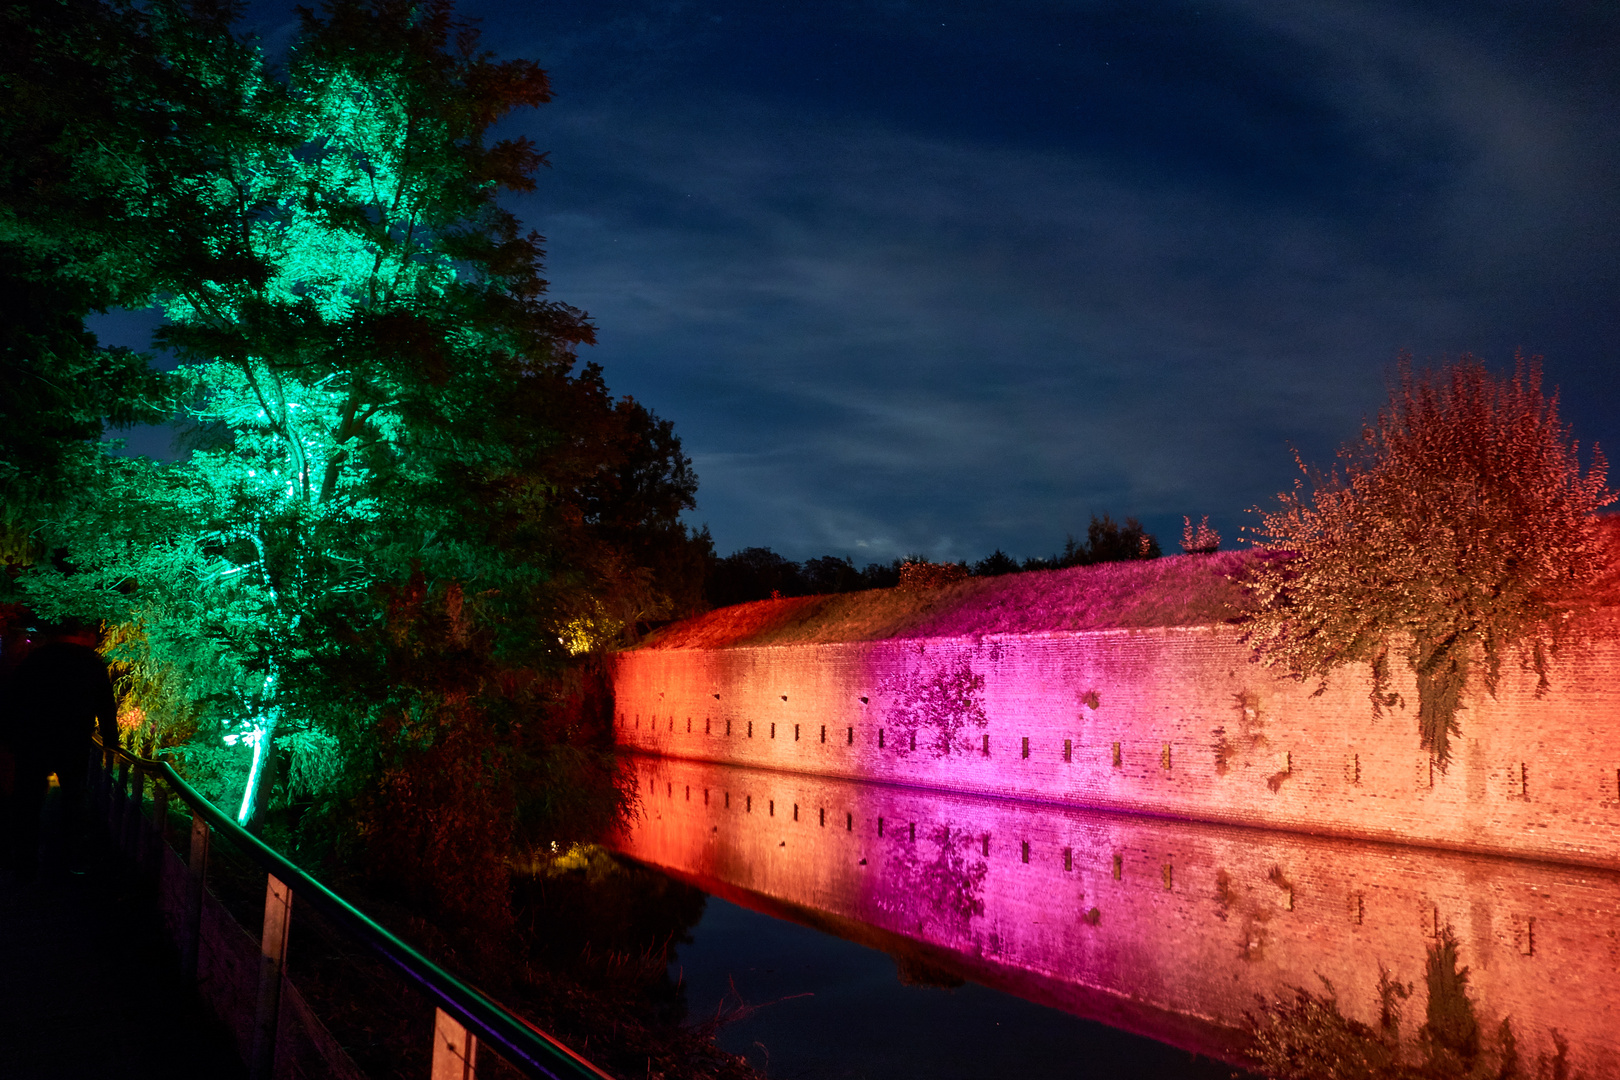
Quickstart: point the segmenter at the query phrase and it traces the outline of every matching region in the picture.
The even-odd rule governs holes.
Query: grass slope
[[[1210,555],[1178,556],[968,580],[934,590],[913,593],[892,589],[753,602],[715,610],[661,629],[638,647],[656,649],[707,649],[941,637],[1220,624],[1240,616],[1245,592],[1234,580],[1257,553],[1234,550]]]

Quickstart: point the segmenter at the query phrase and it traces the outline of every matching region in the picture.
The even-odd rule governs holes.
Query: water
[[[835,936],[711,897],[691,944],[680,948],[671,973],[682,982],[693,1020],[748,1006],[755,1010],[723,1027],[716,1040],[723,1049],[746,1056],[757,1069],[779,1080],[977,1080],[990,1077],[1103,1077],[1125,1080],[1177,1077],[1227,1080],[1233,1070],[1221,1063],[972,983],[950,988],[901,983],[894,957]]]
[[[707,912],[675,959],[693,1020],[739,1005],[756,1009],[721,1031],[720,1042],[778,1077],[1223,1076],[1242,1053],[1244,1014],[1301,986],[1322,997],[1331,990],[1346,1017],[1377,1022],[1380,977],[1414,988],[1397,1033],[1416,1055],[1434,957],[1443,942],[1455,942],[1471,1012],[1488,1053],[1503,1020],[1509,1020],[1530,1076],[1565,1047],[1569,1075],[1620,1076],[1620,873],[1117,814],[662,758],[637,759],[641,814],[616,844],[624,853],[712,893]]]

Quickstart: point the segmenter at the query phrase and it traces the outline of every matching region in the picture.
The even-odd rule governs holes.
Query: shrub
[[[1539,675],[1538,693],[1545,688],[1549,660],[1604,570],[1604,546],[1595,512],[1615,499],[1606,486],[1606,461],[1594,447],[1590,469],[1582,472],[1576,444],[1542,386],[1539,362],[1518,357],[1512,378],[1496,378],[1479,359],[1466,355],[1438,370],[1415,373],[1404,355],[1385,410],[1339,453],[1340,467],[1325,476],[1305,473],[1275,511],[1261,512],[1260,546],[1286,555],[1253,563],[1250,581],[1259,608],[1249,621],[1249,639],[1265,662],[1283,664],[1297,675],[1324,678],[1334,669],[1358,661],[1372,665],[1374,710],[1404,702],[1387,690],[1390,652],[1398,649],[1418,676],[1420,743],[1444,769],[1472,666],[1480,663],[1486,689],[1495,694],[1503,652],[1516,647]]]

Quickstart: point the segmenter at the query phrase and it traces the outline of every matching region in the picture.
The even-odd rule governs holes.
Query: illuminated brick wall
[[[1571,1076],[1620,1077],[1620,997],[1612,986],[1620,964],[1620,872],[1120,814],[676,759],[636,756],[638,814],[615,844],[628,854],[686,877],[703,888],[904,955],[915,955],[969,978],[1214,1056],[1232,1057],[1237,1026],[1258,995],[1286,994],[1295,985],[1322,992],[1318,974],[1332,980],[1347,1016],[1376,1023],[1380,966],[1416,990],[1405,1008],[1404,1037],[1412,1039],[1423,1019],[1425,955],[1443,928],[1454,934],[1485,1032],[1510,1017],[1527,1071],[1555,1053],[1554,1028],[1569,1044]]]
[[[1454,761],[1443,774],[1419,748],[1411,673],[1394,667],[1405,705],[1374,718],[1364,665],[1334,676],[1324,693],[1257,665],[1229,627],[1182,627],[763,647],[630,650],[615,657],[616,725],[620,744],[656,754],[1192,818],[1620,867],[1620,642],[1611,640],[1559,655],[1548,695],[1534,697],[1534,675],[1508,664],[1497,701],[1475,692],[1461,713]]]

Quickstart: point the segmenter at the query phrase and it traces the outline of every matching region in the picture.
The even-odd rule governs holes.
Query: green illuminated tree
[[[671,428],[629,399],[613,400],[595,366],[578,367],[574,348],[593,339],[583,313],[545,298],[540,241],[496,201],[501,190],[528,190],[542,158],[525,139],[488,141],[488,129],[511,111],[548,100],[546,77],[529,61],[493,61],[443,2],[341,0],[304,19],[283,76],[273,76],[255,47],[230,31],[234,9],[166,0],[141,9],[111,6],[131,59],[100,93],[111,116],[160,114],[153,139],[122,147],[121,171],[102,168],[101,148],[69,155],[78,187],[62,201],[95,197],[113,207],[99,227],[130,262],[119,304],[157,300],[169,318],[159,338],[184,361],[172,382],[193,430],[190,458],[167,468],[136,460],[108,466],[102,498],[43,514],[39,533],[70,553],[64,566],[36,566],[18,584],[38,609],[98,615],[126,626],[119,647],[168,730],[188,734],[190,760],[253,819],[275,783],[310,790],[373,774],[390,753],[375,740],[383,714],[410,719],[381,729],[433,741],[432,716],[508,724],[468,699],[501,698],[502,672],[554,671],[560,659],[671,610],[677,577],[655,559],[693,543],[677,519],[696,486]],[[412,581],[477,624],[484,675],[401,682],[391,660],[414,621],[389,620],[389,599]],[[66,212],[17,227],[36,251],[67,243]]]
[[[1450,761],[1450,736],[1459,732],[1457,713],[1476,669],[1489,693],[1496,690],[1503,654],[1520,649],[1545,688],[1550,657],[1606,568],[1604,545],[1595,513],[1615,499],[1606,486],[1606,460],[1595,450],[1585,471],[1554,398],[1543,394],[1539,364],[1520,359],[1512,378],[1497,378],[1477,359],[1467,355],[1437,371],[1416,373],[1404,356],[1387,406],[1340,455],[1341,469],[1321,478],[1306,473],[1275,511],[1261,512],[1260,545],[1278,555],[1258,563],[1252,581],[1259,607],[1249,623],[1250,639],[1265,660],[1318,679],[1351,662],[1371,664],[1374,710],[1397,704],[1387,685],[1391,650],[1403,655],[1417,675],[1420,742],[1443,768]]]

